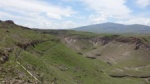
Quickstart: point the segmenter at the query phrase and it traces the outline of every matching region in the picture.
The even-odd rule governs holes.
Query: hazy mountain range
[[[92,32],[97,33],[150,33],[150,26],[142,25],[138,24],[128,25],[121,24],[108,22],[108,23],[97,24],[86,26],[79,27],[75,28],[73,28],[73,30],[82,31]]]

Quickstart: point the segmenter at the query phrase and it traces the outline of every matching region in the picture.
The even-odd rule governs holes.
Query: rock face
[[[0,24],[2,22],[0,19]]]
[[[135,37],[124,37],[117,35],[113,35],[109,36],[101,36],[89,38],[84,38],[83,36],[83,38],[79,36],[75,36],[65,37],[64,40],[69,46],[72,45],[74,46],[72,47],[76,49],[76,50],[85,49],[81,47],[87,46],[87,44],[95,47],[99,46],[103,46],[111,42],[117,42],[125,44],[134,44],[135,46],[134,50],[137,50],[141,48],[142,47],[146,47],[144,48],[150,49],[150,45],[144,43],[143,39],[142,41],[143,37],[142,39]],[[82,44],[77,44],[80,43],[81,43],[82,41]],[[73,47],[75,46],[77,46],[77,47]]]
[[[22,44],[24,43],[16,43],[16,45],[25,50],[26,50],[28,46],[36,47],[34,46],[41,42],[45,42],[44,41],[40,41],[36,40],[28,43]]]
[[[9,56],[8,53],[7,53],[3,51],[1,51],[0,54],[0,63],[2,63],[2,64],[9,60]]]
[[[5,21],[5,23],[14,24],[15,24],[12,20],[9,20]]]
[[[35,47],[35,45],[38,45],[40,43],[45,42],[50,40],[33,40],[33,41],[26,43],[16,43],[17,46],[25,50],[30,46]],[[58,41],[59,43],[59,40],[51,39],[51,41]]]

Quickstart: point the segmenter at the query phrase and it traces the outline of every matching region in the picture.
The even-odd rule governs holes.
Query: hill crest
[[[150,26],[143,25],[139,24],[126,25],[117,23],[107,22],[108,23],[97,24],[85,26],[74,28],[73,29],[73,30],[82,31],[88,32],[101,33],[118,33],[116,34],[120,33],[118,34],[123,33],[138,33],[143,34],[144,33],[145,34],[150,33]]]

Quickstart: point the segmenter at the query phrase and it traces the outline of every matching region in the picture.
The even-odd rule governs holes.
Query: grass
[[[3,51],[4,48],[10,48],[14,49],[10,52],[6,52],[9,54],[9,61],[5,62],[4,64],[0,64],[0,68],[4,68],[4,71],[0,70],[0,79],[9,81],[16,80],[20,80],[24,81],[28,83],[30,81],[33,83],[35,80],[20,66],[16,63],[16,60],[22,64],[20,65],[22,65],[35,76],[44,84],[54,83],[59,84],[128,84],[126,83],[131,84],[146,83],[143,79],[125,78],[113,78],[108,75],[105,71],[105,70],[110,68],[110,66],[106,63],[102,61],[95,59],[94,60],[86,58],[80,55],[75,51],[68,47],[63,43],[57,39],[54,35],[50,34],[43,34],[36,31],[21,28],[20,26],[9,24],[0,23],[0,47]],[[26,44],[24,43],[29,43],[36,40],[39,40],[44,41],[39,43],[34,46],[30,46],[25,50],[17,46],[16,43],[21,43]],[[68,33],[75,35],[80,36],[83,38],[91,38],[98,35],[91,33],[87,33],[75,32],[73,31]],[[21,52],[18,57],[17,60],[16,58],[17,52],[18,54],[21,49]],[[89,48],[89,43],[84,41],[86,46],[87,44]],[[79,43],[80,45],[83,41]]]

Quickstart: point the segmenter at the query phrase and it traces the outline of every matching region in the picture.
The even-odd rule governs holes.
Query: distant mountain
[[[116,23],[112,23],[108,22],[108,23],[97,24],[93,25],[85,26],[74,28],[72,29],[75,30],[80,31],[84,31],[98,33],[150,33],[150,26],[141,25],[137,24],[129,25],[125,25]]]

